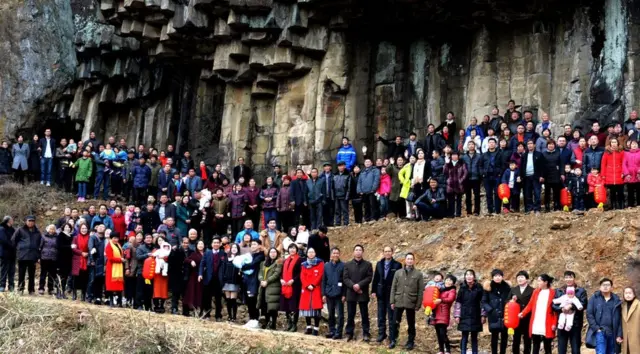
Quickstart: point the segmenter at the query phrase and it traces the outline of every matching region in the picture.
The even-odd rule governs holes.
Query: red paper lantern
[[[508,185],[509,184],[503,183],[498,186],[497,192],[498,196],[502,201],[503,204],[507,204],[509,203],[510,193],[510,189]]]
[[[570,191],[565,186],[560,192],[560,202],[563,207],[564,212],[565,211],[569,211],[569,208],[572,204],[572,197]]]
[[[436,306],[435,301],[439,299],[440,293],[439,288],[435,286],[429,286],[424,289],[423,295],[423,305],[425,308],[425,313],[428,317]]]
[[[504,325],[508,330],[508,334],[512,336],[514,334],[514,330],[519,326],[520,319],[519,316],[520,310],[521,312],[520,305],[515,301],[510,301],[505,305],[504,316]]]
[[[146,284],[148,285],[151,284],[151,280],[153,280],[155,274],[156,262],[155,257],[149,257],[144,261],[142,274]]]
[[[594,199],[595,203],[597,203],[599,209],[603,209],[603,206],[607,199],[607,194],[605,186],[602,184],[600,184],[595,186],[594,193]]]

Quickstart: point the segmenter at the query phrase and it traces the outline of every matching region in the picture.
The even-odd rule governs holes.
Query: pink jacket
[[[380,195],[389,195],[391,191],[391,176],[388,174],[381,175],[380,178],[380,183],[377,192]]]
[[[636,183],[640,182],[640,179],[638,179],[638,175],[640,172],[640,149],[634,149],[636,150],[631,150],[625,153],[623,163],[624,183]]]

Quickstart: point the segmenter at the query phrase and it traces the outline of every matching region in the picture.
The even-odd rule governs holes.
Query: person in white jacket
[[[575,287],[567,287],[566,293],[560,297],[553,300],[553,304],[559,304],[563,309],[569,305],[574,305],[577,310],[582,310],[583,306],[579,299],[575,295]],[[560,313],[558,324],[558,329],[567,331],[567,332],[571,331],[573,324],[575,311],[567,313],[564,311]]]
[[[481,153],[488,151],[488,147],[489,139],[493,138],[497,141],[499,140],[497,136],[495,134],[495,130],[491,127],[489,127],[487,131],[487,137],[484,138],[481,145],[476,145],[476,147],[481,146]],[[466,148],[467,145],[465,141],[464,148],[465,146],[465,152],[467,151]]]
[[[471,130],[470,132],[470,136],[467,136],[463,145],[464,153],[468,152],[468,143],[469,141],[473,141],[476,145],[477,146],[481,146],[482,144],[481,138],[478,136],[476,130]]]

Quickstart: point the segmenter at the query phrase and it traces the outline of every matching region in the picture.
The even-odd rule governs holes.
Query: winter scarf
[[[307,259],[306,261],[302,263],[302,266],[308,269],[310,269],[317,265],[319,262],[318,258],[316,257],[312,259],[308,258]]]
[[[124,278],[123,277],[124,274],[123,269],[123,264],[114,262],[111,266],[111,276],[113,282],[123,282]],[[122,249],[118,243],[110,242],[110,245],[114,258],[122,258]]]
[[[294,267],[299,257],[298,254],[293,254],[285,260],[282,276],[283,281],[287,282],[292,280]],[[285,298],[290,299],[293,294],[293,287],[289,285],[282,285],[282,294]]]

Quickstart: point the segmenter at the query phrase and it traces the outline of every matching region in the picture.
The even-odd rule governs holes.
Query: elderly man
[[[253,222],[249,219],[247,219],[244,223],[244,229],[237,233],[235,240],[235,243],[239,244],[242,242],[243,236],[248,232],[251,236],[252,240],[259,240],[260,236],[259,235],[253,228]]]
[[[35,223],[36,220],[34,216],[27,216],[25,219],[25,225],[14,232],[11,241],[13,248],[17,250],[18,270],[19,274],[18,279],[18,290],[23,293],[25,286],[25,276],[27,272],[29,277],[28,290],[30,295],[35,294],[35,269],[36,263],[40,258],[40,246],[42,236]]]

